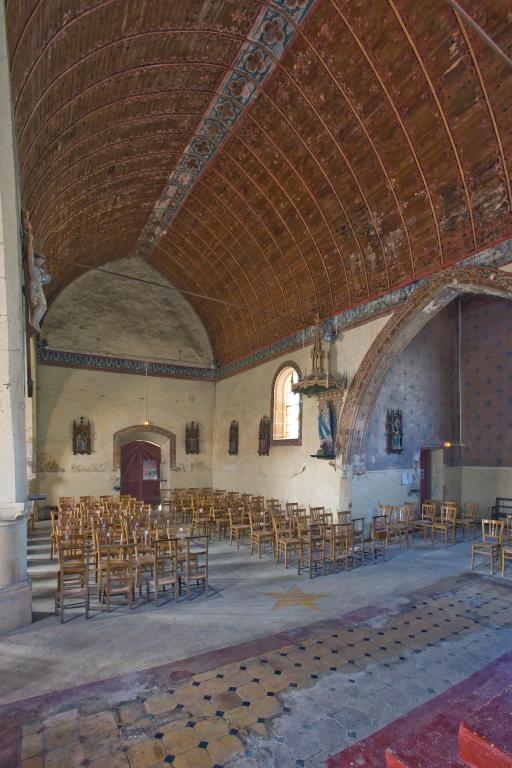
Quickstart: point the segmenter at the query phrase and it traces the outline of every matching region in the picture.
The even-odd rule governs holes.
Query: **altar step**
[[[387,748],[385,754],[385,768],[452,768],[512,768],[512,689],[509,688],[472,712],[468,710],[461,722],[460,715],[465,711],[458,706],[453,710],[439,715],[423,727],[420,733]]]
[[[326,768],[512,768],[512,653],[507,653],[493,662],[441,694],[394,721],[369,737],[326,760]]]

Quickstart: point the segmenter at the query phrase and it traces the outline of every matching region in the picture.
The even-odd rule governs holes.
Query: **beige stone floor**
[[[210,556],[210,574],[211,594],[207,601],[200,599],[163,604],[157,608],[140,598],[133,612],[122,606],[107,614],[93,596],[91,618],[86,622],[82,614],[70,612],[63,626],[52,611],[56,581],[56,566],[48,560],[48,540],[44,525],[40,525],[29,543],[29,563],[33,580],[35,624],[0,637],[0,704],[137,671],[286,631],[291,632],[318,619],[335,620],[346,613],[370,605],[399,606],[405,595],[444,578],[453,578],[468,571],[471,545],[463,543],[447,547],[418,542],[411,548],[390,547],[386,562],[367,562],[365,566],[311,580],[305,575],[298,576],[294,566],[286,570],[268,554],[261,559],[250,557],[245,546],[238,551],[226,542],[212,542]],[[325,596],[316,601],[318,612],[300,603],[278,610],[272,609],[276,601],[270,593],[286,593],[295,587]]]
[[[306,765],[301,758],[290,754],[290,762],[282,758],[283,740],[275,735],[275,722],[281,716],[290,714],[287,695],[313,689],[325,681],[333,683],[341,678],[361,682],[361,674],[392,669],[400,681],[400,666],[413,656],[438,650],[439,670],[432,669],[432,696],[436,693],[440,671],[445,675],[445,685],[460,677],[461,669],[446,663],[449,643],[468,643],[491,627],[501,643],[501,652],[511,648],[512,591],[506,583],[468,576],[440,584],[435,594],[418,594],[408,599],[406,604],[375,619],[333,628],[317,629],[304,639],[243,660],[218,666],[177,683],[161,684],[126,700],[117,701],[99,696],[43,709],[37,718],[23,726],[22,768],[76,768],[87,765],[91,768],[145,768],[170,765],[180,768],[213,768],[234,762],[241,765]],[[275,745],[274,760],[250,758],[245,762],[246,744],[257,737]],[[472,659],[469,652],[465,670],[468,675],[475,663],[481,665],[483,658]],[[339,744],[331,737],[328,748],[334,751],[345,743],[340,732]],[[327,755],[320,750],[318,760],[307,764],[320,766]]]

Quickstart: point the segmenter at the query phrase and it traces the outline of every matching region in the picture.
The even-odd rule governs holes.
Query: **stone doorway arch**
[[[398,356],[432,317],[458,296],[465,293],[477,293],[512,299],[512,276],[497,269],[482,267],[453,267],[430,278],[410,296],[386,323],[366,353],[351,383],[344,403],[339,413],[337,439],[337,452],[344,470],[352,467],[356,470],[363,458],[366,439],[366,433],[373,406],[389,370]]]
[[[139,424],[129,426],[119,430],[113,434],[113,472],[119,472],[120,468],[121,446],[132,441],[140,440],[154,442],[161,446],[162,452],[162,460],[168,460],[168,470],[176,469],[176,434],[162,427],[150,424],[150,425]],[[167,487],[169,483],[168,476],[166,482]]]

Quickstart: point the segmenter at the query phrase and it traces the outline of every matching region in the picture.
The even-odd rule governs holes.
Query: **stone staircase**
[[[54,613],[54,600],[57,582],[57,560],[50,560],[50,523],[46,521],[36,523],[34,533],[28,537],[27,548],[28,573],[32,580],[32,600],[33,620],[36,621]]]

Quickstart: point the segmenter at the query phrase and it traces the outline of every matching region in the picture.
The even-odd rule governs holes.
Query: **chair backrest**
[[[478,503],[468,503],[466,502],[463,506],[463,518],[470,520],[476,520],[478,509]]]
[[[351,521],[347,523],[336,523],[329,526],[333,546],[337,546],[348,547],[353,541],[353,525]],[[321,526],[325,529],[325,526]]]
[[[340,511],[336,514],[338,514],[338,523],[347,523],[351,522],[352,518],[352,514],[350,510],[343,510],[345,511]]]
[[[325,513],[325,507],[323,506],[316,507],[310,506],[310,515],[312,522],[318,521],[320,519],[321,515]]]
[[[434,520],[436,513],[436,504],[432,502],[423,502],[421,510],[421,514],[422,520],[430,521]]]
[[[457,509],[455,505],[449,504],[442,504],[440,512],[441,521],[450,524],[454,524],[456,517]]]
[[[500,544],[503,536],[504,520],[482,519],[482,538],[483,542]]]
[[[373,540],[380,539],[385,539],[388,533],[388,529],[389,517],[385,514],[373,516],[371,526],[371,537]]]

